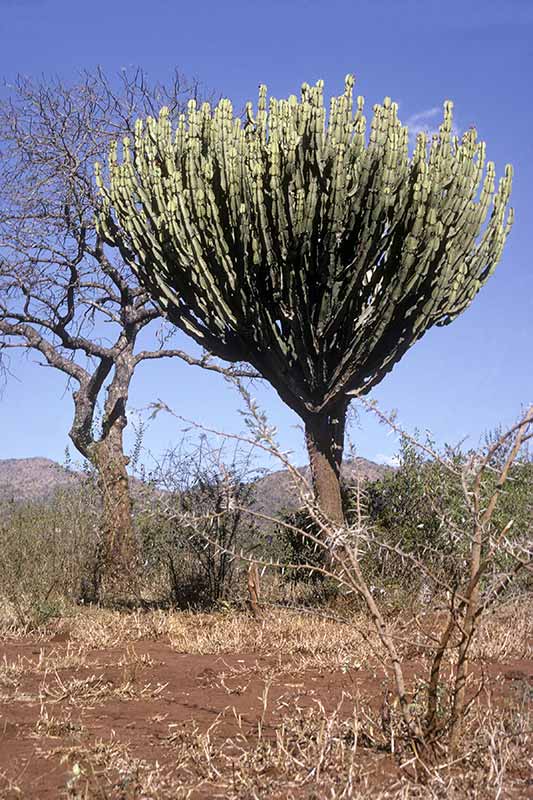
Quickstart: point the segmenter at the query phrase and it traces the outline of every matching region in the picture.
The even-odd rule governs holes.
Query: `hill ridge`
[[[81,472],[70,469],[49,458],[38,456],[33,457],[0,459],[0,501],[28,502],[35,501],[45,501],[53,496],[56,490],[73,486],[83,477]],[[274,516],[282,509],[295,509],[298,505],[296,494],[290,474],[287,470],[277,470],[266,474],[255,481],[255,496],[253,504],[256,511]],[[392,468],[360,457],[343,462],[342,473],[345,480],[351,481],[359,477],[365,481],[377,480]],[[310,469],[308,465],[297,469],[306,479],[310,479]],[[136,484],[138,479],[132,478]]]

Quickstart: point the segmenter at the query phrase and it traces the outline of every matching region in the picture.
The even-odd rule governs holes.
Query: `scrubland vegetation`
[[[509,432],[495,431],[477,452],[445,448],[401,434],[398,466],[377,481],[344,487],[346,525],[340,530],[327,525],[298,471],[291,473],[302,510],[283,514],[276,524],[253,511],[254,473],[236,448],[233,463],[223,464],[221,447],[171,454],[157,472],[135,485],[134,516],[140,555],[138,584],[125,601],[92,602],[97,583],[100,498],[91,472],[76,488],[61,489],[51,501],[3,505],[0,535],[2,661],[0,679],[6,760],[1,759],[1,797],[142,798],[216,797],[439,798],[521,798],[530,791],[530,707],[533,666],[530,562],[533,466],[527,446],[531,425],[531,410]],[[252,405],[250,424],[260,445],[280,455],[272,434]],[[37,779],[41,795],[28,788]],[[250,595],[250,576],[259,593]]]
[[[375,106],[367,126],[362,95],[354,96],[354,75],[346,75],[343,93],[325,104],[323,81],[302,84],[300,98],[268,99],[265,85],[240,119],[229,100],[199,103],[199,87],[176,74],[168,87],[152,84],[140,68],[111,81],[99,69],[70,84],[18,77],[0,105],[0,367],[7,376],[11,349],[31,350],[74,385],[70,439],[87,463],[86,478],[45,502],[2,503],[0,510],[0,798],[317,798],[522,798],[532,791],[529,705],[532,673],[531,587],[533,407],[523,409],[515,425],[492,433],[479,449],[439,446],[409,435],[365,398],[430,327],[447,325],[467,308],[496,268],[513,223],[511,165],[499,180],[474,127],[456,137],[452,103],[447,100],[438,134],[417,133],[415,149],[390,97]],[[235,447],[229,460],[216,432],[198,432],[201,444],[170,453],[152,474],[133,481],[142,442],[128,455],[123,447],[131,380],[143,361],[173,358],[218,372],[240,389],[247,435],[226,435]],[[400,437],[399,467],[370,484],[357,475],[341,483],[347,411],[354,398]],[[311,476],[293,465],[251,393],[256,380],[265,380],[299,417],[305,433]],[[260,485],[247,455],[255,449],[272,456],[293,482],[294,505],[277,514],[267,500],[253,501]],[[204,351],[199,358],[172,347],[173,325],[191,337]],[[159,401],[152,413],[171,411]]]

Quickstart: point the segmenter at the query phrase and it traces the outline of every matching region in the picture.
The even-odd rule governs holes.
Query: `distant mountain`
[[[16,502],[43,500],[51,498],[56,490],[75,486],[82,478],[82,474],[66,468],[49,459],[36,457],[23,459],[0,459],[0,501],[12,500]],[[258,512],[275,518],[282,509],[293,510],[299,507],[300,502],[291,477],[288,471],[276,471],[266,475],[255,482],[255,497],[252,508]],[[361,458],[357,458],[343,463],[342,473],[345,480],[350,483],[354,483],[358,475],[364,482],[379,479],[392,468]],[[310,477],[309,467],[299,468],[300,473],[309,481]],[[133,482],[138,488],[141,484],[134,477]]]
[[[271,517],[276,517],[282,510],[293,511],[300,507],[301,503],[294,485],[294,480],[287,470],[271,472],[255,482],[255,498],[253,504],[253,510]],[[347,484],[354,484],[359,477],[363,483],[378,480],[391,471],[391,467],[373,462],[363,458],[356,458],[349,461],[344,462],[342,466],[342,476]],[[299,473],[310,483],[311,477],[309,466],[298,469]]]
[[[73,486],[79,481],[80,477],[77,473],[68,470],[56,462],[46,458],[35,457],[20,459],[0,459],[0,500],[27,501],[45,499],[53,495],[58,488]]]

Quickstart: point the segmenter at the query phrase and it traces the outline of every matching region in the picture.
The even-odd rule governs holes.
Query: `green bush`
[[[98,541],[98,511],[94,488],[90,483],[79,487],[59,491],[47,501],[18,503],[8,502],[0,504],[0,600],[9,604],[18,625],[30,628],[38,626],[59,613],[66,603],[81,601],[93,578]]]
[[[389,598],[416,597],[419,592],[438,591],[439,578],[457,586],[464,577],[464,564],[469,554],[469,532],[473,525],[473,512],[466,497],[463,483],[465,467],[474,453],[447,447],[437,454],[434,442],[428,439],[423,450],[405,436],[400,443],[397,467],[387,472],[382,478],[364,485],[358,499],[355,488],[343,485],[343,500],[347,523],[354,524],[360,511],[364,522],[364,534],[357,543],[362,566],[369,583],[386,591]],[[313,583],[322,600],[329,593],[322,591],[323,576],[307,568],[325,566],[325,551],[304,534],[320,538],[319,529],[308,510],[302,509],[296,512],[285,512],[282,519],[295,529],[279,525],[276,532],[277,545],[285,560],[302,567],[287,573],[290,580]],[[509,480],[500,497],[493,520],[495,534],[513,520],[508,536],[514,541],[530,542],[533,531],[533,461],[525,452],[512,466]],[[485,471],[482,486],[482,498],[487,499],[494,490],[498,464],[491,461],[492,470]],[[512,563],[502,548],[494,560],[493,574],[507,571]],[[501,433],[498,429],[486,437],[484,452],[497,440]],[[523,579],[516,584],[519,588],[525,584]],[[506,454],[498,453],[499,460]]]
[[[419,588],[424,581],[422,571],[417,568],[416,561],[422,564],[435,576],[458,581],[469,549],[468,533],[473,527],[473,511],[465,494],[464,469],[473,453],[446,448],[440,458],[432,458],[423,454],[412,442],[404,438],[401,442],[398,467],[379,480],[367,486],[365,494],[365,510],[375,535],[375,546],[369,548],[366,563],[367,569],[383,581]],[[494,532],[501,530],[513,519],[509,535],[514,541],[526,541],[531,538],[533,513],[533,463],[526,453],[512,465],[509,481],[501,495],[493,519]],[[496,471],[485,471],[482,486],[482,498],[487,499],[495,489]],[[504,571],[509,565],[503,550],[494,561],[494,569]],[[499,435],[497,431],[487,437],[485,449],[493,443]],[[447,468],[446,463],[454,466],[454,472]],[[429,440],[428,447],[434,450],[434,444]]]

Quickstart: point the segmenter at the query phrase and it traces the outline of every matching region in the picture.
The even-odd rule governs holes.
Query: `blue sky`
[[[468,434],[474,445],[485,430],[514,420],[522,404],[533,401],[533,226],[532,222],[533,148],[532,128],[533,4],[530,0],[441,2],[433,0],[271,0],[267,3],[204,0],[194,3],[166,0],[77,3],[65,0],[0,0],[0,75],[8,79],[20,72],[33,77],[58,75],[67,80],[80,69],[100,65],[110,74],[131,66],[141,65],[153,79],[165,80],[176,69],[233,100],[236,107],[256,97],[258,83],[266,82],[272,95],[285,96],[298,90],[302,81],[326,80],[326,94],[341,93],[346,72],[357,75],[356,92],[365,95],[368,108],[388,94],[399,103],[401,120],[426,129],[437,125],[443,100],[453,99],[458,130],[475,125],[500,176],[507,161],[516,168],[512,201],[517,218],[498,270],[469,309],[449,327],[432,330],[414,346],[372,395],[385,410],[396,408],[406,429],[430,429],[439,442],[456,442]],[[42,455],[62,461],[71,414],[71,399],[62,374],[37,366],[37,356],[11,356],[11,377],[0,398],[0,458]],[[142,364],[134,380],[130,400],[131,409],[141,409],[159,397],[178,412],[213,428],[235,432],[242,430],[238,399],[220,378],[176,361]],[[294,449],[297,462],[305,460],[297,419],[267,386],[255,394],[280,432],[282,446]],[[352,434],[360,455],[381,461],[396,451],[395,439],[365,414]],[[177,422],[161,415],[147,427],[144,444],[156,455],[180,438]],[[175,341],[184,348],[189,343],[181,333]]]

